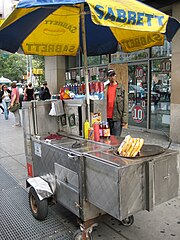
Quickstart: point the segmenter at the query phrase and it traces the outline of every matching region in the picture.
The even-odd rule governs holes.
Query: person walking
[[[25,101],[30,101],[35,99],[34,92],[34,87],[33,89],[32,84],[33,83],[29,82],[27,87],[25,88],[24,92],[24,96],[26,96]]]
[[[51,95],[48,87],[47,86],[47,82],[44,82],[43,85],[43,87],[41,87],[40,94],[40,100],[46,100],[51,98]]]
[[[9,112],[9,108],[8,110],[10,103],[11,91],[8,89],[6,85],[2,85],[2,93],[1,91],[2,99],[2,103],[4,110],[5,121],[6,120],[8,120]]]
[[[117,82],[117,77],[115,72],[113,69],[109,69],[107,73],[107,76],[109,81],[107,85],[105,87],[105,95],[107,102],[107,120],[109,124],[110,129],[110,133],[111,135],[120,136],[122,131],[122,127],[126,126],[126,125],[128,121],[128,101],[127,97],[126,92],[122,84]]]
[[[10,107],[13,107],[15,103],[21,104],[19,102],[19,92],[16,86],[16,84],[17,83],[13,82],[11,84],[12,91],[11,94],[11,98]],[[13,112],[15,119],[15,125],[14,123],[13,127],[19,126],[20,128],[21,124],[21,120],[20,115],[19,108]]]
[[[4,114],[4,109],[2,105],[2,98],[3,92],[1,88],[0,95],[0,107],[2,111],[1,113]]]

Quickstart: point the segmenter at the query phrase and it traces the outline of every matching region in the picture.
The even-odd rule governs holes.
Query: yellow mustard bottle
[[[90,128],[90,124],[88,120],[87,119],[84,123],[84,138],[87,139],[88,139],[88,129]]]

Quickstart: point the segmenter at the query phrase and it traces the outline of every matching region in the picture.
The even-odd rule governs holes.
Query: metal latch
[[[68,158],[74,159],[73,158],[81,157],[81,155],[72,155],[72,153],[68,154],[67,153]]]
[[[166,175],[168,176],[163,177],[164,180],[168,180],[170,178],[170,174]]]

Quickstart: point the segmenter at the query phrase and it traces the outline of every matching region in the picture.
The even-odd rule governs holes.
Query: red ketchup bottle
[[[93,124],[94,134],[94,141],[95,141],[99,142],[100,140],[99,127],[99,123],[95,123]]]

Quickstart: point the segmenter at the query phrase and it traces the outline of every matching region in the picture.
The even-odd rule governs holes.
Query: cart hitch
[[[92,236],[92,232],[94,227],[98,226],[98,224],[96,223],[92,224],[90,227],[86,228],[85,225],[81,224],[80,225],[80,229],[82,233],[82,240],[93,240]]]

